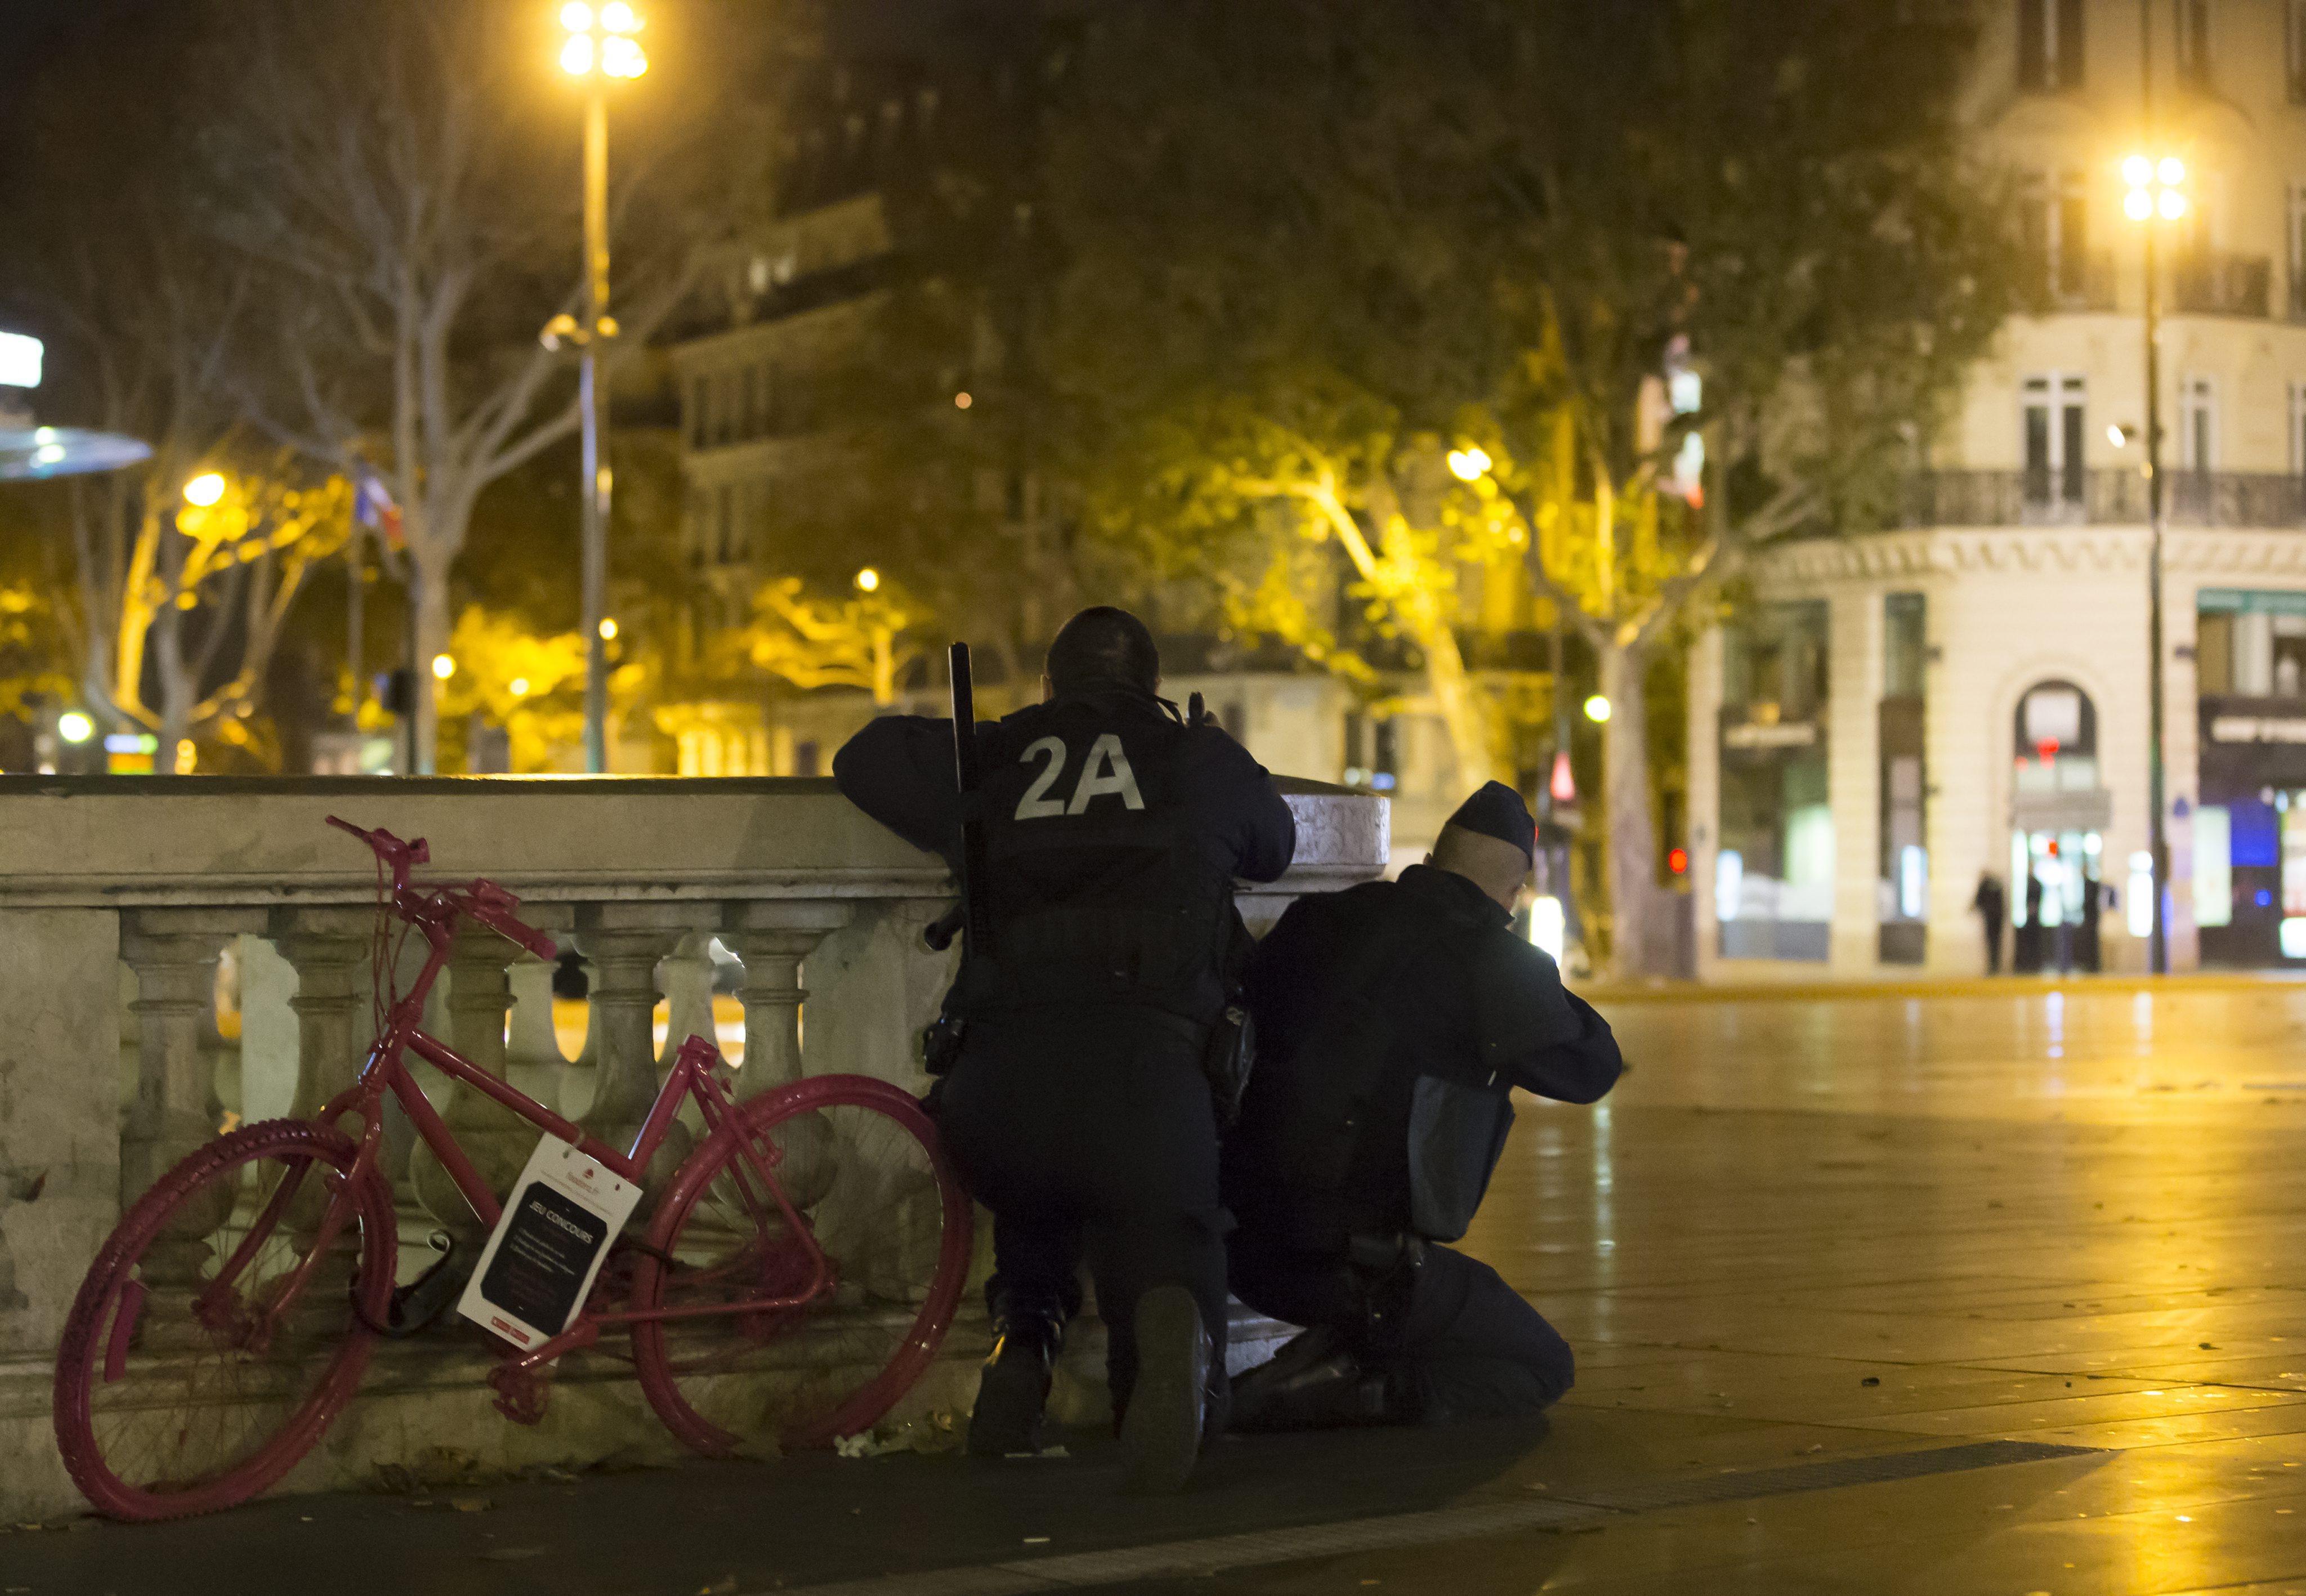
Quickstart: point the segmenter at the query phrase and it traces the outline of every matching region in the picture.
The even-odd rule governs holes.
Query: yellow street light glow
[[[565,44],[559,58],[564,72],[574,76],[585,75],[593,70],[594,59],[594,43],[589,33],[581,33],[571,37]]]
[[[632,6],[624,0],[610,0],[600,11],[600,19],[602,29],[611,34],[629,34],[639,30],[642,25]]]
[[[1597,723],[1606,722],[1610,717],[1611,706],[1608,699],[1601,695],[1594,695],[1584,702],[1583,708],[1588,719]]]
[[[90,717],[78,712],[68,712],[59,717],[57,724],[58,734],[68,743],[78,744],[86,742],[94,733],[94,724]]]
[[[516,697],[522,697],[526,696],[530,690],[531,684],[525,677],[513,679],[508,685],[510,693]]]
[[[226,484],[221,474],[210,472],[194,477],[185,484],[183,492],[187,502],[196,507],[208,508],[218,504],[224,495]]]
[[[604,618],[599,624],[599,635],[603,641],[614,641],[619,635],[619,626],[615,619],[611,618]]]
[[[881,582],[880,574],[873,568],[867,567],[859,570],[853,580],[858,591],[870,593],[877,590]]]
[[[445,681],[450,679],[456,671],[456,663],[450,655],[443,653],[435,656],[431,662],[431,670],[436,679]]]
[[[1448,463],[1453,474],[1466,482],[1477,481],[1489,471],[1492,464],[1491,458],[1477,446],[1460,451],[1452,451],[1448,457]]]
[[[2158,209],[2162,218],[2168,220],[2175,220],[2183,217],[2187,209],[2187,201],[2184,195],[2174,189],[2164,189],[2159,195]]]
[[[2151,181],[2154,172],[2154,164],[2149,158],[2142,154],[2131,154],[2122,162],[2121,169],[2124,181],[2132,187],[2140,187]]]
[[[602,70],[608,77],[636,80],[645,73],[647,64],[646,58],[637,41],[627,37],[612,35],[604,41],[601,49]]]
[[[2106,434],[2112,446],[2117,449],[2126,448],[2128,440],[2128,432],[2121,424],[2109,424],[2106,430]]]
[[[583,0],[571,0],[559,13],[561,25],[571,33],[585,33],[590,30],[594,22],[594,13],[591,6]]]
[[[2183,183],[2186,175],[2186,169],[2183,162],[2177,157],[2164,157],[2158,164],[2157,175],[2163,184],[2174,186]]]
[[[953,402],[956,407],[962,410],[969,409],[973,403],[972,396],[968,392],[964,391],[956,394]]]
[[[2133,221],[2145,221],[2152,216],[2154,206],[2153,198],[2145,187],[2136,187],[2129,191],[2124,201],[2125,214]]]

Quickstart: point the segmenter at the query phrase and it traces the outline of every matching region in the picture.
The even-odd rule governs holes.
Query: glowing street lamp
[[[456,662],[450,655],[443,653],[435,656],[431,663],[431,672],[437,679],[445,682],[453,677],[457,670]]]
[[[1605,696],[1594,695],[1584,701],[1584,711],[1589,720],[1596,723],[1603,723],[1610,720],[1611,713],[1611,704]]]
[[[186,502],[197,508],[210,508],[218,504],[224,496],[226,486],[225,478],[219,473],[210,472],[193,477],[184,487],[183,495]]]
[[[2151,911],[2148,954],[2150,973],[2168,972],[2168,933],[2165,900],[2169,877],[2165,789],[2165,693],[2163,592],[2164,493],[2160,471],[2159,275],[2157,256],[2157,224],[2180,222],[2188,214],[2185,162],[2175,155],[2151,156],[2140,151],[2124,159],[2121,172],[2129,187],[2122,209],[2143,229],[2144,303],[2147,414],[2144,433],[2150,530],[2148,573],[2149,619],[2149,846],[2151,859]]]
[[[1452,473],[1461,480],[1469,482],[1476,482],[1490,469],[1493,462],[1487,453],[1476,446],[1465,449],[1451,451],[1447,457],[1447,462]]]
[[[568,337],[579,344],[583,525],[582,554],[583,627],[587,641],[585,711],[585,769],[595,775],[606,771],[606,644],[614,635],[614,623],[604,617],[610,476],[602,463],[602,422],[595,366],[598,346],[618,333],[614,319],[608,314],[610,255],[607,209],[607,115],[604,81],[637,79],[647,71],[648,60],[637,37],[645,23],[628,0],[610,0],[596,7],[584,0],[570,0],[559,13],[568,35],[559,60],[565,73],[587,81],[584,186],[586,305],[581,323],[557,316],[542,335],[548,349]]]
[[[57,721],[57,734],[67,743],[77,745],[85,743],[94,735],[95,727],[92,719],[82,713],[73,711],[62,714]]]
[[[881,576],[875,568],[867,567],[859,570],[855,576],[854,584],[858,591],[867,593],[876,592],[881,584]]]

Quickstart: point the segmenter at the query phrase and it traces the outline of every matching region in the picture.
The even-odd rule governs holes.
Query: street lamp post
[[[2165,810],[2163,555],[2165,524],[2165,489],[2161,464],[2159,345],[2160,291],[2157,242],[2158,223],[2178,221],[2186,215],[2185,166],[2175,155],[2154,157],[2140,152],[2125,159],[2122,174],[2129,185],[2124,212],[2143,228],[2145,377],[2147,390],[2145,440],[2149,523],[2149,847],[2154,890],[2148,949],[2150,973],[2168,974],[2169,856]]]
[[[584,738],[587,773],[601,774],[607,769],[605,588],[611,475],[603,456],[602,400],[597,374],[598,345],[617,334],[616,322],[607,312],[610,299],[607,202],[607,113],[604,79],[636,79],[646,71],[647,61],[636,36],[644,25],[628,0],[611,0],[596,9],[585,0],[570,0],[559,14],[568,36],[559,59],[565,72],[587,81],[584,181],[585,289],[583,323],[566,327],[568,318],[557,318],[545,335],[549,347],[561,336],[572,337],[580,348],[579,405],[581,421],[582,602],[586,661]]]

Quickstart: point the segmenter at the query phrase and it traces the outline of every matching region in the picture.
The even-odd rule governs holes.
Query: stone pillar
[[[1829,964],[1843,974],[1871,973],[1878,968],[1880,947],[1880,710],[1885,624],[1882,596],[1868,586],[1837,589],[1830,595],[1828,783],[1836,856]]]
[[[129,911],[123,928],[121,955],[136,976],[138,994],[132,1006],[139,1026],[138,1088],[121,1138],[120,1199],[125,1209],[169,1168],[218,1135],[222,1110],[215,1088],[213,1056],[204,1046],[210,1019],[218,960],[225,942],[243,933],[262,931],[264,917],[261,910],[143,909]],[[187,1279],[205,1259],[205,1235],[228,1217],[231,1193],[218,1187],[214,1213],[184,1212],[173,1234],[146,1255],[145,1278],[157,1283]]]
[[[25,1354],[44,1370],[86,1269],[119,1216],[121,1193],[120,938],[116,910],[13,908],[0,920],[0,1354]],[[0,1468],[0,1498],[21,1500],[45,1464],[21,1457]],[[66,1489],[60,1465],[50,1472],[59,1492]]]
[[[659,1086],[653,1025],[656,966],[688,932],[707,929],[718,912],[716,904],[613,902],[580,906],[576,917],[576,943],[594,968],[591,994],[594,1088],[582,1124],[589,1133],[619,1150],[629,1147],[647,1116]],[[676,1123],[646,1174],[645,1184],[651,1198],[659,1191],[694,1141],[687,1128]]]
[[[746,1046],[742,1069],[738,1071],[736,1096],[746,1100],[801,1078],[804,1072],[800,1008],[807,994],[801,984],[801,962],[830,933],[850,923],[855,908],[847,901],[759,901],[728,905],[723,940],[742,960],[746,972],[740,993],[746,1017]]]

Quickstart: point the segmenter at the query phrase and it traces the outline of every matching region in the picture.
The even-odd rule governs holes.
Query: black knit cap
[[[1491,780],[1465,801],[1451,816],[1447,824],[1510,843],[1533,858],[1536,824],[1520,793],[1500,782]]]

